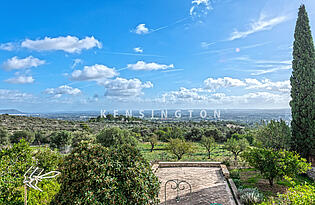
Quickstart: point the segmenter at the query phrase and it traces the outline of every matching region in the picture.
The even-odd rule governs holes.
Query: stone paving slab
[[[171,167],[167,168],[158,168],[156,173],[161,183],[161,187],[159,195],[161,205],[165,203],[165,183],[169,180],[173,179],[184,180],[188,182],[191,185],[192,191],[191,195],[189,192],[189,187],[185,185],[185,190],[180,191],[181,200],[178,204],[175,199],[177,195],[176,190],[171,189],[171,184],[174,186],[174,183],[168,183],[166,190],[167,196],[166,201],[168,205],[174,204],[189,205],[200,205],[205,204],[218,203],[224,205],[235,205],[234,199],[230,189],[226,180],[223,176],[220,168],[216,167]]]

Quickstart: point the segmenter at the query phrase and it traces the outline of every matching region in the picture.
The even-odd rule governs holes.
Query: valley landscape
[[[41,2],[31,1],[22,3],[15,1],[3,3],[0,16],[7,21],[0,22],[4,30],[0,37],[0,205],[70,205],[152,205],[191,204],[232,205],[315,205],[315,50],[311,31],[315,24],[315,2],[300,3],[286,0],[242,2],[205,0],[110,1],[102,2],[71,1]],[[17,16],[10,17],[13,10]]]

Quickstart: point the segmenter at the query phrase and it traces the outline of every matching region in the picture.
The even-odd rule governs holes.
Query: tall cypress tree
[[[308,16],[304,5],[300,5],[299,11],[295,29],[293,50],[292,75],[290,79],[292,88],[291,89],[291,97],[292,99],[290,103],[292,115],[292,120],[291,124],[292,130],[292,148],[303,156],[302,157],[309,159],[311,152],[315,147],[315,55],[314,46],[310,29]]]

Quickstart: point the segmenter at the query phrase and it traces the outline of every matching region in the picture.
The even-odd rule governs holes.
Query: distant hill
[[[0,114],[22,114],[24,113],[20,111],[15,109],[0,109]]]

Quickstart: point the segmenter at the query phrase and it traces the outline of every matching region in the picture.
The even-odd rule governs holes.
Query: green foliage
[[[187,154],[192,152],[192,147],[191,143],[187,142],[183,139],[176,138],[174,139],[170,139],[168,145],[167,143],[167,148],[166,148],[169,152],[177,157],[177,160],[181,160],[184,154]]]
[[[248,151],[244,153],[242,157],[249,163],[249,165],[255,168],[260,171],[263,177],[269,180],[270,186],[273,186],[274,179],[284,177],[284,176],[295,177],[297,174],[304,173],[309,169],[310,169],[310,165],[306,163],[306,159],[302,158],[296,153],[284,150],[275,151],[275,150],[268,148],[253,148]]]
[[[256,143],[262,147],[272,148],[277,150],[282,149],[290,149],[291,143],[291,132],[290,127],[286,124],[284,120],[280,119],[280,121],[271,120],[269,123],[263,121],[262,125],[258,130],[256,136]]]
[[[281,205],[308,205],[315,204],[315,186],[306,183],[302,185],[298,185],[294,187],[289,188],[288,191],[284,194],[278,194],[277,198],[272,198],[266,202],[261,203],[261,205],[276,205],[274,204]]]
[[[50,147],[53,148],[63,149],[66,147],[64,146],[70,145],[72,137],[71,133],[66,131],[58,131],[60,132],[55,132],[50,136],[51,140],[50,143]]]
[[[200,141],[204,133],[203,134],[203,130],[197,127],[193,127],[191,130],[186,133],[185,138],[186,140],[191,141]]]
[[[58,151],[53,151],[49,148],[41,148],[43,149],[38,149],[34,154],[34,156],[36,160],[36,166],[45,170],[45,172],[54,171],[58,170],[58,166],[61,164],[63,157]]]
[[[111,128],[103,129],[96,137],[97,142],[106,147],[117,146],[123,145],[124,144],[128,144],[132,146],[136,146],[137,144],[137,140],[133,137],[129,131],[124,129],[120,129],[119,127],[113,127]]]
[[[80,129],[81,127],[83,131],[87,132],[91,132],[91,130],[89,126],[85,123],[80,123]]]
[[[315,87],[315,53],[314,46],[307,13],[304,5],[300,6],[295,29],[293,50],[292,75],[290,79],[291,83],[291,97],[292,99],[290,103],[292,115],[291,128],[292,126],[292,149],[301,154],[301,156],[307,159],[310,155],[312,149],[315,149],[315,97],[314,93]]]
[[[22,131],[17,131],[12,134],[10,138],[12,144],[13,143],[18,143],[21,139],[25,139],[28,143],[32,144],[35,138],[35,134],[34,133],[29,131],[24,130]]]
[[[28,143],[23,139],[19,142],[10,147],[5,148],[0,151],[0,204],[12,205],[23,204],[22,193],[19,189],[19,187],[23,186],[23,176],[27,169],[34,164],[31,153],[31,149]]]
[[[208,137],[212,137],[216,140],[214,141],[220,142],[224,142],[225,140],[225,139],[221,131],[215,127],[209,129],[206,129],[204,132],[204,136]]]
[[[208,137],[204,136],[202,137],[200,142],[202,146],[204,146],[208,153],[208,159],[212,158],[211,157],[211,152],[215,149],[217,145],[214,138],[212,137]]]
[[[156,134],[152,133],[150,137],[149,136],[149,140],[151,147],[151,152],[152,152],[155,146],[155,144],[156,146],[158,142],[158,138]]]
[[[46,134],[44,131],[39,131],[35,132],[35,138],[33,144],[36,145],[48,144],[50,143],[50,139]]]
[[[29,188],[28,189],[27,195],[28,205],[39,205],[37,204],[45,205],[49,205],[52,200],[54,199],[55,195],[59,192],[60,188],[60,184],[56,181],[58,180],[54,178],[52,179],[43,179],[43,181],[39,182],[37,186],[42,190],[44,191],[42,192],[41,192],[37,190]],[[20,191],[23,192],[24,192],[24,187],[20,187]],[[23,200],[24,200],[24,198],[20,199]]]
[[[61,189],[51,204],[122,204],[148,204],[157,202],[157,196],[159,189],[158,178],[154,175],[148,162],[144,160],[138,150],[128,145],[123,145],[110,148],[95,144],[90,144],[82,142],[66,157],[61,167]]]
[[[71,146],[74,147],[78,146],[78,144],[82,141],[87,141],[93,143],[97,142],[96,141],[96,140],[95,136],[91,134],[86,132],[76,131],[77,132],[73,132],[72,135],[73,136],[72,139]]]
[[[249,144],[245,138],[238,140],[234,138],[229,138],[224,144],[225,149],[233,153],[235,161],[237,161],[237,159],[238,155],[246,149],[249,145]]]
[[[9,139],[9,135],[6,129],[5,129],[1,127],[0,128],[0,147],[3,146],[9,145],[10,143]]]

